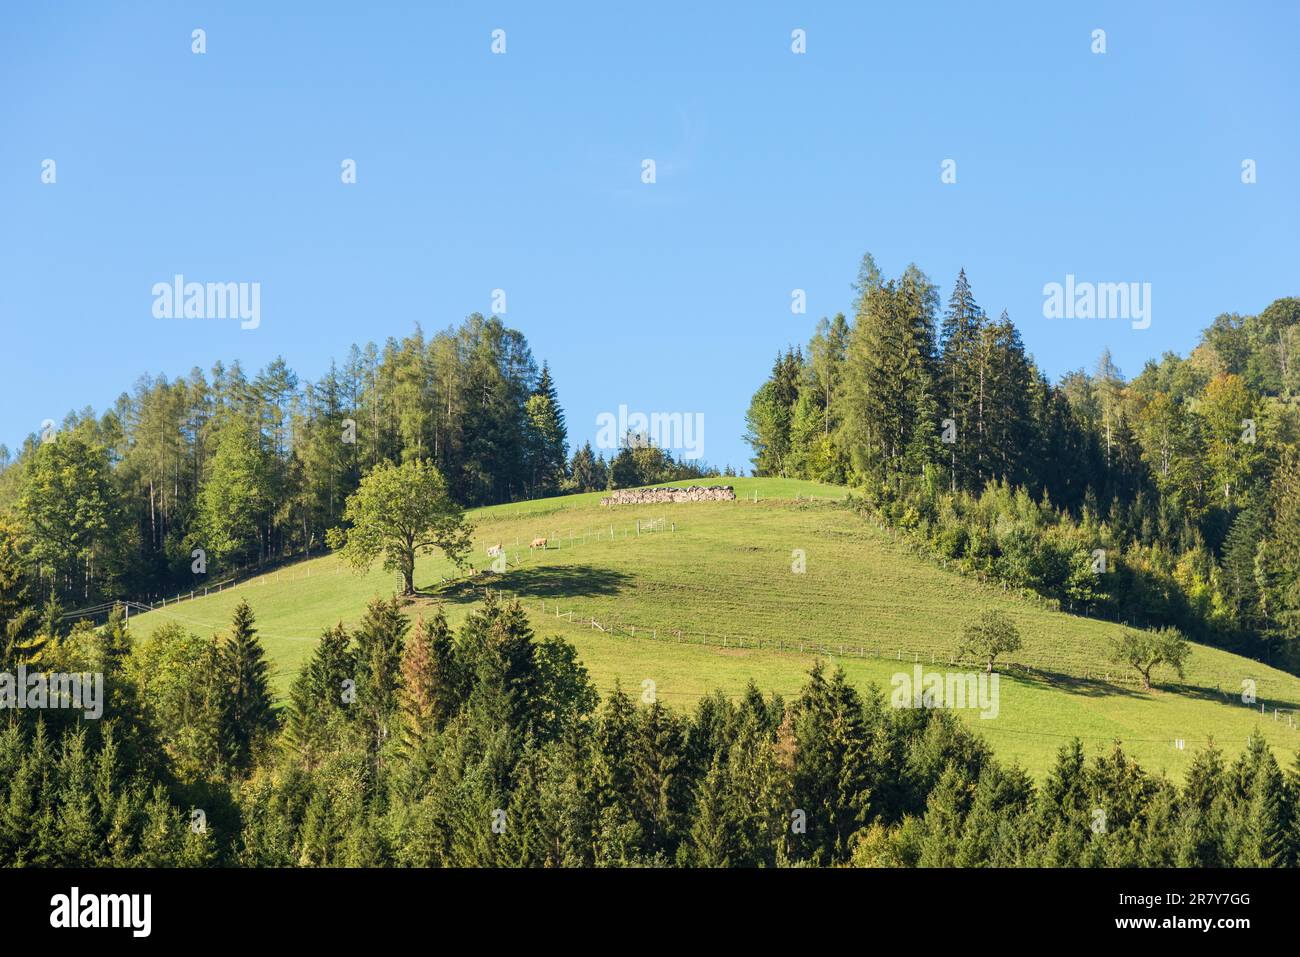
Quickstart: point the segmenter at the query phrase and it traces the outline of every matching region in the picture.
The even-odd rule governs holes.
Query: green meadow
[[[488,569],[487,546],[502,544],[508,560],[505,572],[465,578],[440,556],[425,556],[417,564],[418,597],[407,606],[412,617],[441,601],[454,625],[465,617],[486,585],[519,597],[539,635],[558,634],[574,644],[602,692],[618,683],[638,696],[650,685],[668,705],[688,709],[714,688],[735,696],[752,680],[763,690],[793,696],[818,657],[840,667],[859,688],[875,683],[887,694],[898,672],[954,670],[947,660],[964,623],[986,606],[1006,610],[1023,634],[1024,647],[1001,674],[997,717],[985,719],[973,708],[957,712],[1004,758],[1042,776],[1060,745],[1077,736],[1093,754],[1119,741],[1146,768],[1180,778],[1196,750],[1211,739],[1230,756],[1241,750],[1252,731],[1264,733],[1285,766],[1300,747],[1300,721],[1288,723],[1289,710],[1300,707],[1300,678],[1220,650],[1196,645],[1183,681],[1159,672],[1154,690],[1145,692],[1106,659],[1115,624],[1065,614],[943,569],[842,505],[845,489],[796,480],[728,478],[738,501],[604,507],[597,493],[484,508],[469,513],[476,529],[473,565]],[[397,578],[377,568],[357,576],[328,555],[304,560],[222,590],[132,617],[133,632],[144,635],[165,621],[175,621],[198,633],[221,632],[240,597],[251,602],[281,697],[325,626],[356,623],[370,598],[397,590]],[[1241,703],[1242,681],[1255,681],[1259,702],[1252,708]],[[549,539],[546,550],[527,547],[542,535]]]

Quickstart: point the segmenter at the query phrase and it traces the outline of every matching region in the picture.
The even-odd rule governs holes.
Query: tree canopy
[[[399,465],[385,462],[377,465],[364,476],[357,490],[348,497],[343,515],[348,527],[332,529],[328,541],[342,560],[361,573],[382,557],[384,570],[402,575],[402,594],[413,594],[416,557],[437,548],[459,567],[469,552],[472,527],[466,522],[462,509],[452,500],[445,479],[436,467],[422,460],[412,460]]]

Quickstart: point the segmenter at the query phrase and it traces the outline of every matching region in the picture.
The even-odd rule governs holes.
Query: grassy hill
[[[941,569],[841,505],[845,490],[798,480],[726,479],[737,488],[738,501],[602,507],[599,492],[475,510],[475,564],[487,567],[486,546],[504,544],[510,567],[493,584],[521,598],[539,634],[560,634],[576,646],[602,692],[618,681],[635,691],[649,678],[664,702],[687,710],[715,687],[735,695],[751,677],[764,690],[794,695],[817,656],[842,667],[859,687],[874,682],[888,691],[891,676],[921,663],[928,670],[957,670],[946,664],[961,627],[982,607],[1002,608],[1023,633],[1025,648],[1010,658],[1034,670],[1010,669],[1001,676],[999,717],[984,721],[975,709],[958,712],[1004,757],[1041,776],[1062,743],[1078,735],[1092,754],[1118,740],[1146,767],[1179,778],[1196,750],[1211,738],[1231,756],[1243,748],[1252,729],[1262,731],[1286,766],[1300,747],[1300,722],[1288,712],[1300,706],[1300,679],[1217,649],[1196,645],[1184,681],[1144,692],[1107,662],[1107,640],[1119,626],[1061,613]],[[177,621],[200,633],[222,630],[241,596],[252,604],[281,696],[327,625],[356,622],[370,597],[395,591],[397,579],[377,569],[358,577],[327,555],[133,618],[133,631],[146,634],[163,621]],[[425,593],[410,605],[412,615],[441,599],[454,626],[463,618],[479,594],[442,560],[432,556],[418,562],[416,582]],[[1241,704],[1242,680],[1253,679],[1266,712]],[[550,548],[530,551],[527,543],[546,534]],[[795,574],[796,549],[802,551],[807,570]]]

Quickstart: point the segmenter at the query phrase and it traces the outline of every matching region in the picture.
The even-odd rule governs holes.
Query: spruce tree
[[[38,663],[44,642],[39,633],[37,612],[32,605],[21,554],[19,549],[17,529],[6,523],[0,516],[0,670],[15,671],[19,665]]]
[[[565,469],[567,450],[567,429],[548,365],[544,363],[537,387],[526,403],[525,411],[527,426],[525,464],[531,494],[535,497],[556,494],[565,478]]]
[[[681,836],[689,797],[689,781],[683,773],[685,734],[681,721],[657,700],[639,712],[632,757],[634,772],[632,777],[634,814],[649,848],[674,855]]]
[[[232,764],[236,769],[245,770],[251,765],[254,749],[275,724],[268,682],[269,668],[255,628],[255,616],[247,601],[241,599],[234,612],[230,633],[221,648],[221,662],[228,695],[226,702],[226,738],[231,749]]]
[[[728,777],[720,756],[716,756],[695,791],[694,810],[690,831],[690,863],[695,867],[724,868],[731,867],[737,852],[736,844],[738,831],[731,814],[733,797],[729,792]]]
[[[1234,767],[1237,780],[1239,830],[1236,865],[1250,867],[1288,867],[1294,863],[1293,827],[1294,807],[1286,779],[1262,735],[1252,733],[1247,749]]]
[[[865,823],[873,788],[868,757],[869,742],[860,698],[838,668],[828,682],[820,661],[810,673],[810,679],[793,707],[795,740],[794,793],[795,807],[806,812],[807,846],[813,862],[824,864],[840,863],[849,857],[849,838]]]
[[[942,417],[952,419],[956,430],[955,441],[947,444],[952,487],[969,487],[975,484],[974,457],[977,453],[980,403],[980,331],[984,323],[984,316],[974,299],[966,274],[963,269],[959,272],[940,331],[942,397],[939,404]]]
[[[1185,867],[1220,867],[1229,865],[1225,855],[1225,842],[1227,838],[1227,784],[1222,752],[1211,743],[1195,755],[1184,780],[1177,823],[1175,865]]]
[[[409,624],[394,596],[387,600],[376,598],[369,603],[365,614],[355,630],[358,712],[366,730],[372,759],[377,766],[382,763],[381,753],[393,729],[394,716],[398,706],[397,693],[400,683],[400,668],[404,640]]]
[[[443,607],[439,604],[432,619],[427,621],[421,617],[405,644],[401,666],[401,686],[399,700],[403,723],[403,744],[408,753],[414,754],[428,738],[443,725],[456,706],[452,637]]]
[[[298,674],[291,688],[286,714],[283,741],[290,751],[298,755],[309,771],[314,767],[325,747],[333,717],[340,714],[349,714],[348,680],[355,682],[355,664],[349,648],[350,638],[343,625],[339,624],[324,632],[309,662]]]
[[[1081,741],[1075,739],[1059,749],[1056,762],[1040,792],[1035,817],[1035,843],[1038,848],[1040,866],[1053,867],[1079,866],[1082,862],[1084,849],[1096,829],[1105,829],[1105,807],[1094,805],[1089,795],[1085,756]]]
[[[589,440],[583,446],[574,452],[569,469],[569,480],[572,490],[576,492],[585,492],[596,491],[604,489],[605,483],[603,475],[598,475],[596,465],[596,459]]]

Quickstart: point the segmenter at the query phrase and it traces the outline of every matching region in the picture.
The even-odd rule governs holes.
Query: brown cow
[[[532,549],[539,548],[546,549],[548,539],[545,537],[534,538],[529,547]]]

